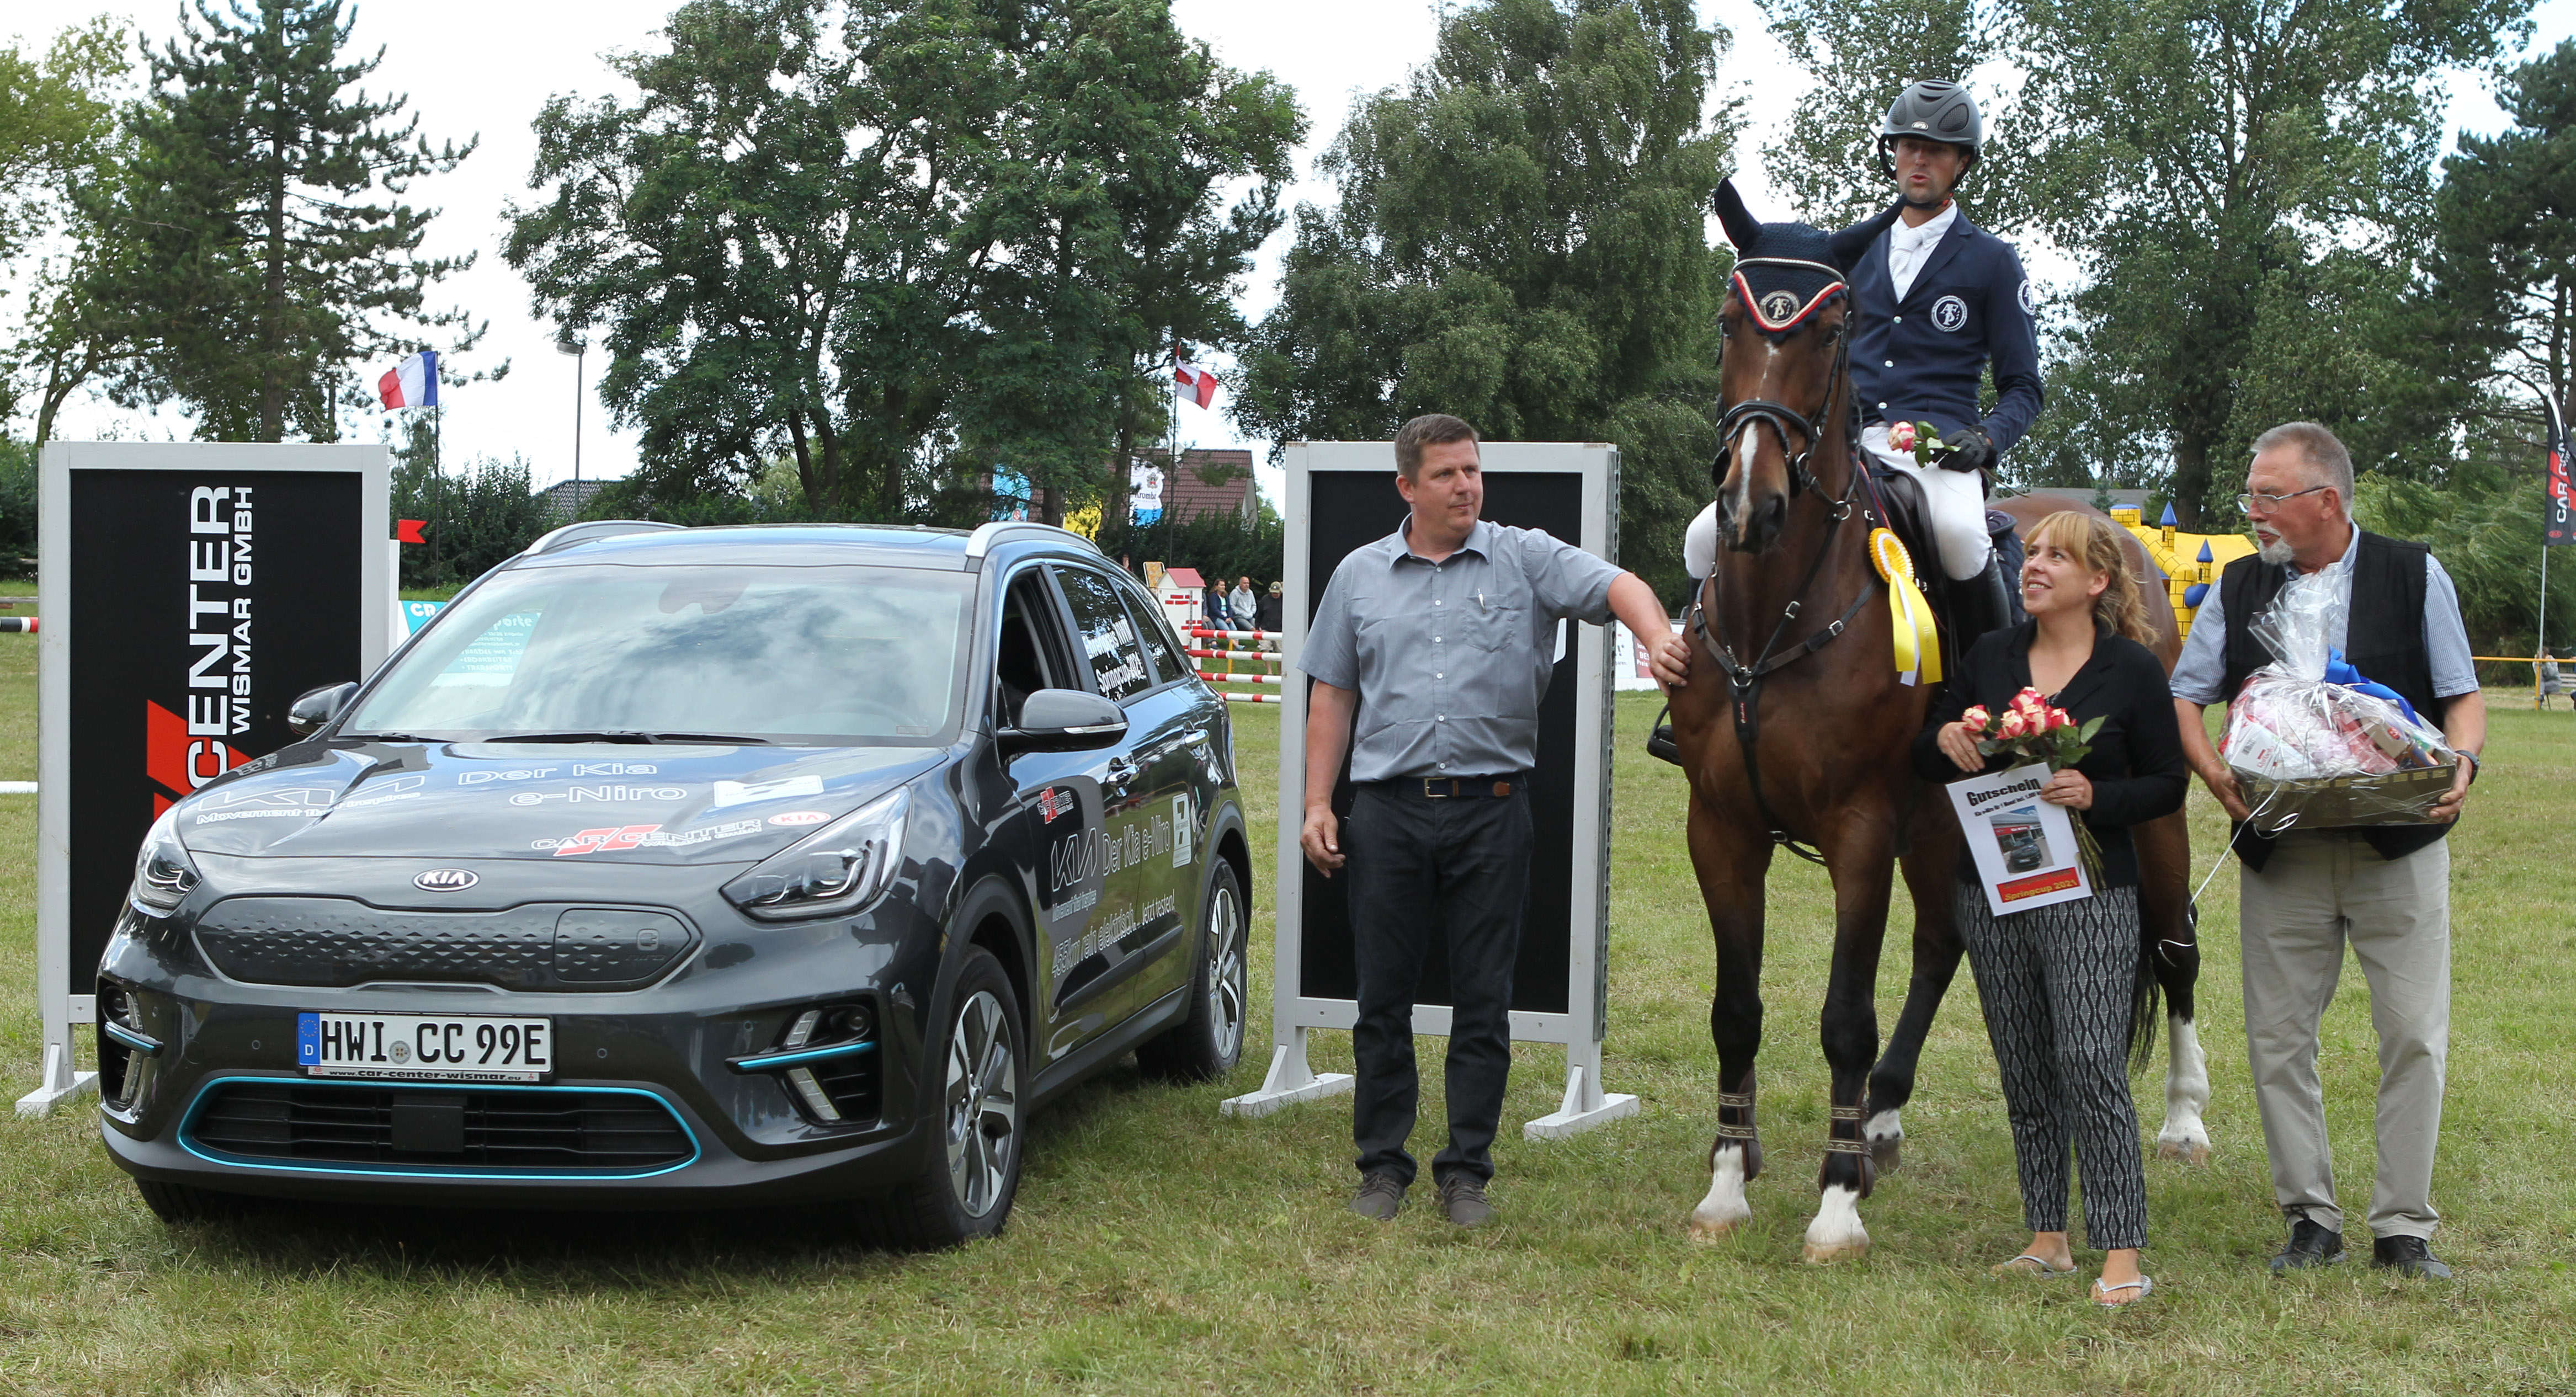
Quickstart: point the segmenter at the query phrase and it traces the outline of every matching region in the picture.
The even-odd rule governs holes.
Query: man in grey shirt
[[[2238,826],[2241,965],[2249,1058],[2277,1202],[2291,1229],[2286,1247],[2270,1263],[2276,1273],[2339,1262],[2346,1256],[2317,1068],[2320,1020],[2334,993],[2347,944],[2369,983],[2381,1067],[2376,1116],[2378,1164],[2367,1220],[2374,1235],[2371,1264],[2407,1275],[2445,1279],[2451,1272],[2428,1248],[2438,1216],[2429,1197],[2444,1087],[2449,1004],[2448,831],[2461,813],[2486,735],[2485,713],[2452,580],[2424,546],[2367,533],[2350,518],[2354,474],[2346,448],[2322,425],[2293,421],[2258,437],[2240,505],[2249,518],[2261,552],[2231,563],[2198,612],[2171,681],[2186,758]],[[2328,635],[2360,673],[2401,693],[2462,757],[2449,789],[2424,821],[2260,835],[2235,775],[2205,734],[2204,705],[2233,699],[2270,657],[2250,633],[2252,621],[2291,582],[2330,588],[2338,613]]]
[[[1358,979],[1354,1134],[1362,1182],[1352,1210],[1381,1221],[1394,1217],[1417,1169],[1406,1149],[1420,1095],[1410,1026],[1415,990],[1433,936],[1446,938],[1453,1004],[1446,1068],[1450,1142],[1433,1165],[1448,1220],[1473,1227],[1493,1216],[1485,1193],[1509,1065],[1509,1012],[1532,843],[1527,776],[1536,761],[1539,701],[1553,672],[1555,631],[1563,617],[1606,624],[1614,615],[1638,635],[1670,635],[1665,611],[1644,581],[1543,532],[1484,524],[1478,436],[1462,419],[1431,413],[1406,423],[1395,440],[1399,492],[1411,508],[1402,528],[1342,559],[1323,594],[1297,664],[1310,678],[1302,850],[1324,877],[1346,867]],[[1661,684],[1683,683],[1689,652],[1671,638],[1651,658]],[[1346,753],[1357,792],[1346,831],[1329,804]]]

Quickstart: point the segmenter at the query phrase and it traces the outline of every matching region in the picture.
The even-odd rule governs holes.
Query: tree
[[[815,511],[896,519],[917,513],[940,478],[1006,461],[1061,502],[1102,494],[1115,438],[1145,419],[1137,365],[1174,327],[1223,329],[1225,292],[1268,227],[1261,216],[1298,133],[1293,107],[1271,79],[1234,74],[1176,33],[1164,0],[691,0],[671,16],[669,52],[615,60],[642,93],[637,104],[555,98],[539,119],[534,187],[552,187],[549,202],[515,214],[507,256],[531,281],[538,307],[572,331],[602,325],[613,358],[601,391],[621,423],[641,428],[644,485],[664,502],[734,487],[758,474],[772,455],[792,458]],[[1219,185],[1244,174],[1262,181],[1245,203],[1220,219]]]
[[[22,281],[27,308],[0,356],[0,422],[32,391],[37,400],[32,445],[49,440],[53,420],[63,400],[96,371],[95,355],[65,343],[66,330],[83,318],[68,289],[90,263],[87,233],[76,214],[75,191],[118,158],[114,95],[125,73],[123,33],[110,21],[99,20],[59,34],[39,61],[12,50],[0,50],[0,192],[0,264],[15,262],[30,243],[46,234],[69,229],[71,251],[42,258]]]
[[[2451,376],[2473,429],[2508,436],[2512,465],[2531,473],[2541,458],[2544,416],[2533,398],[2544,392],[2563,406],[2576,394],[2576,40],[2564,40],[2551,52],[2515,68],[2499,85],[2497,96],[2514,127],[2492,138],[2461,132],[2458,153],[2444,160],[2445,178],[2435,197],[2434,285],[2427,304],[2436,331],[2458,354]]]
[[[1680,532],[1713,491],[1716,325],[1728,255],[1707,246],[1704,210],[1731,148],[1732,109],[1710,110],[1709,91],[1726,35],[1700,26],[1683,0],[1489,0],[1447,14],[1434,58],[1405,87],[1360,98],[1322,164],[1340,187],[1335,209],[1300,206],[1274,312],[1254,331],[1238,372],[1234,416],[1247,433],[1279,440],[1388,438],[1406,418],[1432,409],[1460,414],[1494,440],[1607,440],[1621,446],[1620,554],[1667,597],[1680,592]]]
[[[2343,434],[2360,464],[2426,472],[2447,458],[2447,443],[2409,408],[2405,386],[2428,372],[2402,303],[2427,225],[2430,157],[2439,140],[2440,72],[2489,59],[2527,6],[2524,0],[2289,0],[2009,0],[2025,82],[2019,97],[2029,131],[2046,134],[2030,161],[2036,222],[2081,264],[2089,281],[2072,297],[2072,327],[2061,344],[2098,416],[2092,428],[2136,455],[2170,454],[2169,497],[2188,528],[2221,518],[2219,462],[2238,462],[2253,435],[2287,417],[2321,419]]]
[[[480,337],[461,312],[423,313],[426,286],[472,260],[417,256],[432,211],[398,201],[413,179],[452,169],[475,145],[430,147],[413,121],[391,128],[407,99],[343,95],[382,60],[337,61],[350,29],[339,0],[229,0],[226,9],[195,0],[195,19],[157,53],[145,47],[152,89],[127,115],[131,160],[88,192],[88,215],[125,254],[104,258],[77,292],[87,306],[115,308],[128,323],[135,350],[110,380],[113,397],[129,406],[178,400],[194,413],[200,438],[226,440],[336,439],[340,410],[368,400],[351,365],[415,349],[419,332],[456,328],[455,349]]]

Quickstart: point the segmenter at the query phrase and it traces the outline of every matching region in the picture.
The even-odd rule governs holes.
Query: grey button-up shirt
[[[1484,776],[1524,772],[1535,766],[1539,705],[1555,666],[1557,623],[1567,616],[1602,625],[1613,618],[1607,596],[1621,569],[1541,531],[1477,522],[1459,551],[1436,564],[1409,548],[1409,517],[1396,533],[1353,551],[1336,567],[1311,624],[1296,666],[1318,681],[1358,693],[1351,778],[1364,782],[1401,777]]]

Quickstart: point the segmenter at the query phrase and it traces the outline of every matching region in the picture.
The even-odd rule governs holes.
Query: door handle
[[[1205,746],[1210,740],[1210,734],[1205,729],[1189,730],[1184,739],[1189,746]]]
[[[1113,757],[1106,766],[1107,784],[1122,787],[1134,779],[1138,772],[1138,767],[1123,757]]]

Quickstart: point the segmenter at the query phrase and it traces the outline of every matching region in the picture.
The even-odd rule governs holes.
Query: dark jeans
[[[1411,1018],[1419,977],[1433,937],[1446,938],[1453,1007],[1446,1062],[1449,1143],[1433,1162],[1435,1178],[1461,1170],[1481,1181],[1492,1177],[1490,1150],[1501,1112],[1510,1061],[1508,1012],[1527,890],[1533,834],[1525,782],[1515,777],[1511,796],[1436,799],[1370,785],[1359,788],[1342,836],[1358,975],[1354,1136],[1362,1174],[1389,1170],[1410,1184],[1418,1168],[1404,1146],[1416,1119],[1419,1091]]]

